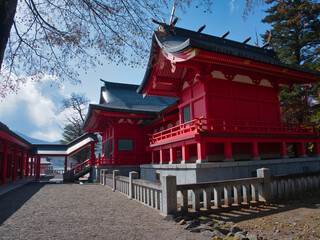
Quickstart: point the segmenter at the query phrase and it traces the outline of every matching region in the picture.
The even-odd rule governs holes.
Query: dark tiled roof
[[[224,38],[209,35],[175,27],[172,31],[171,35],[166,36],[161,32],[158,31],[154,33],[157,43],[161,48],[165,48],[167,52],[174,53],[182,52],[189,48],[195,48],[211,52],[219,53],[252,60],[258,61],[262,61],[268,63],[274,62],[275,63],[281,63],[274,51],[264,48],[257,47],[226,39]]]
[[[99,105],[92,105],[92,107],[98,108],[102,110],[121,112],[156,114],[160,112],[179,100],[175,98],[161,97],[148,96],[144,98],[142,95],[137,93],[136,89],[140,86],[138,85],[108,82],[103,80],[105,86],[101,88],[101,94],[100,101]]]
[[[159,47],[170,53],[178,53],[183,52],[191,48],[196,48],[202,50],[226,55],[254,61],[272,65],[282,67],[284,68],[320,76],[320,72],[310,70],[300,67],[283,63],[279,60],[275,52],[269,49],[252,46],[247,44],[209,35],[175,27],[174,28],[164,25],[165,32],[156,31],[153,35],[151,51],[149,64],[153,65],[154,59],[154,55]],[[137,92],[142,93],[151,75],[153,68],[149,67],[146,72],[143,80]]]

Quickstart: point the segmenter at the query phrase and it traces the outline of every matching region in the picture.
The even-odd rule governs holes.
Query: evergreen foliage
[[[269,14],[262,20],[262,22],[271,24],[272,28],[262,36],[265,42],[266,42],[270,35],[270,30],[272,35],[270,46],[277,52],[278,56],[283,62],[294,65],[306,67],[312,70],[320,70],[320,5],[318,1],[310,0],[291,0],[287,1],[281,0],[268,0],[264,3],[272,5],[266,12]],[[279,95],[280,100],[282,117],[283,121],[288,122],[307,123],[311,121],[316,113],[317,105],[315,99],[317,98],[319,89],[319,83],[314,84],[305,84],[301,85],[297,84],[291,87],[285,85]]]

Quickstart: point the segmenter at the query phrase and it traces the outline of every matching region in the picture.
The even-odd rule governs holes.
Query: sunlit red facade
[[[320,74],[282,63],[273,51],[225,39],[183,29],[166,26],[154,33],[149,64],[144,78],[140,86],[106,82],[101,91],[100,104],[91,105],[84,129],[89,132],[99,132],[103,138],[103,153],[100,164],[105,165],[135,165],[153,163],[195,163],[285,158],[292,157],[304,157],[308,155],[319,156],[319,141],[318,132],[315,125],[288,123],[282,123],[278,95],[281,89],[281,84],[292,86],[294,84],[311,84],[320,80]],[[126,99],[121,99],[122,95],[130,96]],[[126,95],[128,89],[131,89],[130,95]],[[166,104],[157,105],[161,101]]]

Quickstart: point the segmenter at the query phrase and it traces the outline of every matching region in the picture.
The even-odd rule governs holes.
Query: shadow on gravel
[[[11,191],[0,197],[0,225],[5,221],[19,209],[35,194],[44,186],[49,183],[31,182],[29,183],[28,183],[23,186]]]
[[[218,211],[216,210],[203,211],[199,214],[200,213],[188,213],[187,215],[193,218],[201,216],[206,216],[211,217],[219,221],[219,220],[227,222],[231,221],[235,223],[267,216],[296,209],[303,208],[316,209],[320,209],[320,193],[315,193],[313,194],[305,194],[302,198],[302,196],[293,200],[288,201],[278,202],[267,204],[261,204],[254,206],[238,208],[234,208],[233,210],[224,210],[222,209]]]

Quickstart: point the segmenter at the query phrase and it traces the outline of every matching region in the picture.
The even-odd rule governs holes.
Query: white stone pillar
[[[271,188],[270,173],[270,169],[266,168],[259,168],[261,169],[257,169],[257,177],[262,178],[264,179],[262,184],[260,185],[258,190],[259,198],[258,200],[261,201],[269,202],[271,199]]]
[[[176,176],[163,176],[162,179],[162,209],[163,213],[167,215],[172,214],[170,215],[175,215],[177,211],[177,191],[176,180]]]
[[[120,175],[120,171],[118,170],[113,170],[113,186],[112,191],[115,191],[116,189],[116,176]]]
[[[134,194],[134,190],[133,179],[138,179],[138,174],[139,176],[138,172],[133,171],[129,173],[129,198],[131,199],[135,197]]]

